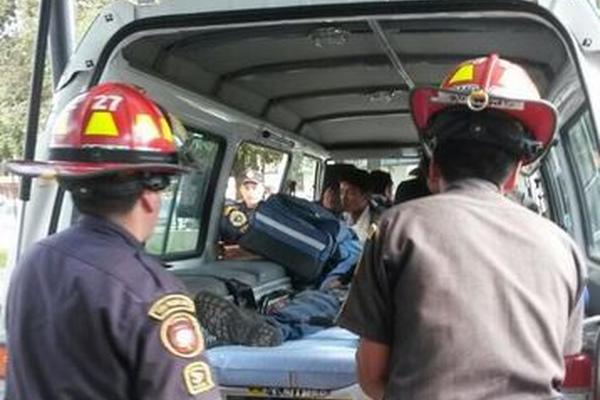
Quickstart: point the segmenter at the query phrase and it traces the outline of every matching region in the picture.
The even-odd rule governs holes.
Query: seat
[[[234,279],[247,285],[252,288],[255,299],[259,299],[263,296],[277,290],[286,289],[291,287],[290,279],[286,274],[285,269],[281,266],[275,263],[264,260],[254,260],[234,261],[228,260],[226,261],[215,261],[199,265],[178,274],[178,276],[186,285],[190,293],[194,294],[201,290],[208,290],[225,297],[231,294],[227,289],[225,281]]]
[[[212,292],[220,296],[225,297],[229,295],[228,290],[224,282],[215,278],[210,277],[206,276],[186,276],[180,276],[190,294],[194,294],[199,291],[204,290]]]
[[[333,327],[316,333],[300,340],[288,341],[280,346],[265,348],[238,346],[225,346],[208,349],[207,354],[221,386],[228,387],[249,387],[300,388],[323,390],[336,390],[356,384],[355,365],[355,352],[358,341],[357,336],[341,328]]]

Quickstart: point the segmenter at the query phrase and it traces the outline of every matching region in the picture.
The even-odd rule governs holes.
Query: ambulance
[[[555,105],[559,114],[558,136],[543,160],[524,171],[518,199],[568,232],[584,251],[589,273],[587,314],[583,352],[566,360],[566,374],[562,389],[566,399],[600,399],[599,375],[600,345],[600,137],[600,14],[594,0],[479,0],[475,1],[409,0],[153,0],[117,1],[104,7],[60,70],[53,96],[52,110],[39,135],[28,137],[27,156],[40,161],[47,158],[50,133],[59,122],[59,113],[74,96],[101,82],[123,81],[140,87],[163,108],[178,116],[184,130],[196,139],[199,163],[194,173],[165,194],[158,228],[146,249],[162,259],[193,294],[204,289],[233,299],[231,281],[241,282],[258,304],[294,287],[287,270],[270,259],[250,256],[237,246],[221,243],[220,222],[227,202],[236,198],[235,180],[245,156],[253,153],[269,193],[288,192],[311,201],[320,199],[325,170],[334,163],[351,163],[364,168],[389,170],[397,185],[419,163],[419,139],[408,107],[409,91],[417,85],[439,86],[446,73],[462,61],[495,53],[526,68],[544,98]],[[365,399],[357,383],[354,354],[358,337],[334,326],[306,338],[268,349],[238,346],[220,346],[209,349],[210,360],[225,396],[231,399],[256,398]],[[70,198],[53,180],[37,179],[23,184],[18,239],[10,256],[11,268],[33,242],[70,226],[77,216]],[[67,14],[48,9],[41,17],[58,20]]]

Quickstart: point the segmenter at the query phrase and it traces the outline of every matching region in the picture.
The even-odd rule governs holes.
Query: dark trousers
[[[306,290],[299,293],[292,298],[289,303],[284,306],[267,317],[269,322],[281,329],[285,340],[291,340],[298,339],[333,325],[335,319],[341,307],[343,294],[340,293],[340,289],[334,290]]]

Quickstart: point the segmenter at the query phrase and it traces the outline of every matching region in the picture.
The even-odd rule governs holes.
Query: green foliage
[[[28,105],[35,39],[37,31],[39,0],[0,0],[0,74],[1,78],[0,83],[0,160],[20,157],[23,150],[23,139],[26,128]],[[111,0],[58,0],[62,1],[75,1],[76,7],[77,37],[81,37],[95,16],[102,7],[111,2]],[[49,110],[52,92],[51,86],[52,82],[49,65],[48,58],[42,98],[42,103],[40,119],[40,130],[44,126]]]
[[[233,168],[233,174],[237,182],[239,182],[247,170],[255,170],[264,173],[265,166],[276,164],[274,165],[280,164],[285,156],[282,152],[259,146],[248,143],[245,143],[241,145],[236,154],[236,159]]]

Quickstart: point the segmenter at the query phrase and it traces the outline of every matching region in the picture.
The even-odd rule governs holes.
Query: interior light
[[[318,28],[312,31],[309,36],[313,42],[315,46],[320,48],[334,46],[340,46],[345,44],[348,40],[350,36],[350,32],[340,28],[334,27],[326,27],[324,28]]]

